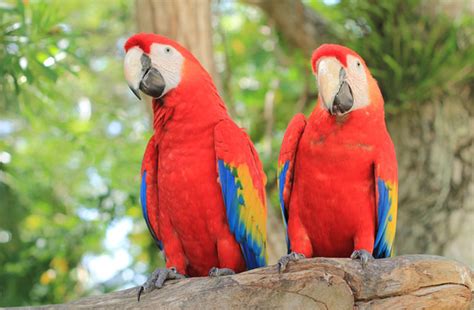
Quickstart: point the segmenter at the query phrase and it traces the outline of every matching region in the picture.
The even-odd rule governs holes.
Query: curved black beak
[[[351,109],[353,105],[353,96],[352,91],[349,85],[346,81],[343,81],[334,99],[333,106],[332,104],[331,114],[335,115],[336,114],[343,114]]]
[[[341,68],[339,72],[339,88],[334,98],[330,111],[331,114],[334,115],[338,114],[339,115],[343,114],[351,109],[353,105],[353,96],[352,91],[346,79],[346,73],[344,69],[345,68]]]
[[[137,90],[131,87],[130,88],[137,98],[141,100],[138,89],[140,90],[146,94],[154,98],[158,98],[162,96],[165,89],[166,85],[165,81],[162,75],[157,69],[152,66],[151,60],[149,56],[143,53],[140,59],[141,65],[142,78],[141,79]]]

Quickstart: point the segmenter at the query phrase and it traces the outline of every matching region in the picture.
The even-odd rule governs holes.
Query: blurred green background
[[[129,91],[122,74],[123,44],[128,37],[141,28],[144,1],[0,1],[0,306],[7,306],[61,303],[83,296],[139,285],[146,279],[145,275],[163,262],[142,218],[138,195],[141,158],[151,132],[149,108]],[[474,199],[473,166],[474,108],[473,97],[474,67],[473,2],[460,0],[444,1],[301,0],[269,1],[193,0],[209,8],[213,47],[214,76],[233,118],[249,132],[261,156],[268,178],[267,188],[272,212],[270,223],[272,261],[285,252],[276,189],[276,160],[285,128],[292,116],[301,111],[308,115],[315,105],[317,91],[308,60],[312,51],[322,42],[339,42],[361,53],[381,87],[386,101],[387,123],[396,146],[400,168],[400,201],[397,243],[398,254],[423,253],[445,255],[474,266]],[[286,12],[288,19],[280,17],[286,2],[308,18],[291,22],[292,12]],[[320,31],[309,35],[304,29],[311,26]],[[149,0],[156,5],[164,5],[167,1]]]

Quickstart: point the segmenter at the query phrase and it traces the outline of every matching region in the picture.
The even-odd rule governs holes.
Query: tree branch
[[[137,303],[137,288],[120,291],[100,296],[87,297],[65,305],[47,306],[53,308],[73,307],[110,309],[121,308],[186,308],[193,309],[197,307],[209,309],[236,308],[275,308],[360,309],[374,308],[381,309],[398,308],[408,308],[467,309],[472,302],[473,272],[466,266],[458,262],[441,257],[422,255],[412,255],[372,261],[364,270],[359,262],[348,259],[339,259],[321,258],[307,259],[291,264],[286,272],[278,274],[275,266],[257,269],[232,276],[217,278],[193,278],[167,282],[163,288],[142,296],[141,300]]]
[[[323,42],[328,39],[329,29],[328,22],[320,15],[312,9],[303,4],[301,0],[243,0],[243,2],[249,4],[257,6],[264,11],[267,15],[275,24],[277,28],[290,43],[299,48],[307,55],[311,55],[312,51]]]

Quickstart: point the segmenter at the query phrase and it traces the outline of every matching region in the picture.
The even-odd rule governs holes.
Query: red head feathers
[[[161,44],[165,45],[169,45],[175,48],[186,58],[193,61],[199,63],[197,60],[188,50],[178,43],[164,36],[159,35],[152,33],[138,33],[129,38],[126,42],[124,46],[125,51],[128,52],[132,48],[136,46],[138,47],[146,53],[150,53],[150,50],[153,43]]]
[[[311,61],[313,72],[316,72],[316,66],[318,61],[323,57],[334,57],[339,60],[339,61],[343,66],[347,67],[347,55],[352,55],[358,58],[365,64],[364,60],[355,52],[347,47],[335,44],[323,44],[313,52]]]

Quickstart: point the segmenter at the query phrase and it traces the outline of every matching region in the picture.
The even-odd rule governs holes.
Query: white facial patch
[[[170,91],[172,89],[178,86],[181,80],[181,76],[182,68],[184,62],[184,58],[182,54],[172,46],[163,44],[153,43],[151,47],[149,55],[151,59],[152,65],[154,67],[160,72],[164,79],[166,85],[164,90],[163,95]]]
[[[141,58],[143,51],[138,47],[136,46],[130,49],[129,49],[125,56],[124,63],[124,70],[125,78],[129,86],[134,89],[138,89],[140,81],[142,77],[142,71]]]
[[[367,78],[364,66],[362,62],[356,57],[352,55],[347,55],[347,68],[346,70],[347,74],[346,78],[351,88],[353,96],[354,104],[352,110],[358,109],[369,105],[369,92]]]

